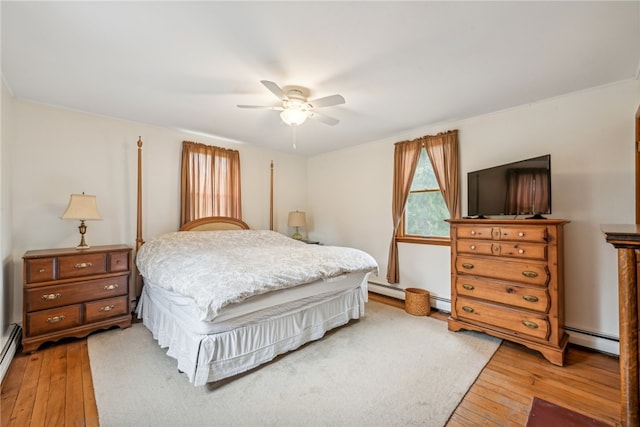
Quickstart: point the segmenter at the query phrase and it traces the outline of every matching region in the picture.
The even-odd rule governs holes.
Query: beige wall
[[[144,141],[143,176],[143,206],[144,210],[143,237],[147,239],[165,232],[176,230],[179,224],[179,179],[181,140],[191,140],[240,150],[242,174],[242,192],[244,219],[253,229],[269,228],[269,190],[270,160],[275,163],[275,229],[285,232],[288,211],[306,209],[306,160],[302,157],[258,149],[247,145],[239,145],[147,125],[72,111],[15,99],[13,111],[15,126],[12,142],[11,162],[14,166],[11,176],[12,250],[14,279],[10,286],[18,295],[11,306],[12,322],[20,321],[22,312],[20,291],[22,279],[21,257],[27,250],[48,248],[73,247],[79,243],[78,222],[60,220],[71,193],[95,194],[103,221],[89,221],[86,238],[88,245],[98,245],[124,243],[134,246],[136,233],[136,187],[137,141],[139,134]]]
[[[552,190],[553,218],[566,218],[572,222],[566,227],[566,322],[568,326],[608,336],[618,336],[616,256],[613,248],[605,244],[599,224],[634,222],[634,128],[633,117],[638,104],[638,81],[630,80],[474,118],[417,129],[404,135],[314,157],[308,161],[309,208],[316,225],[310,237],[330,243],[354,246],[370,252],[380,264],[380,276],[373,280],[385,284],[388,251],[391,235],[391,186],[394,142],[451,129],[459,129],[462,181],[462,214],[466,215],[466,175],[469,171],[550,153],[552,162]],[[436,297],[450,301],[450,280],[449,247],[399,243],[401,277],[399,288],[418,287],[428,289]],[[438,306],[448,309],[447,302],[438,301]],[[616,345],[605,350],[617,353]],[[581,339],[574,333],[574,341]]]

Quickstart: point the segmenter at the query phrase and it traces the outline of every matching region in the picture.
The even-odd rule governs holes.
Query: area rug
[[[532,403],[531,409],[527,421],[526,427],[609,427],[609,424],[603,422],[552,403],[545,400],[534,397]]]
[[[446,322],[428,317],[408,315],[403,310],[372,301],[367,304],[365,317],[329,333],[319,340],[306,345],[246,374],[202,387],[191,386],[185,374],[178,373],[174,359],[168,357],[141,323],[124,330],[111,330],[91,335],[88,344],[95,394],[101,426],[367,426],[443,426],[500,344],[500,340],[473,332],[448,332]]]

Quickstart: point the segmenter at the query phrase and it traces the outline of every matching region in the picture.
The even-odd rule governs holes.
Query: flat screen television
[[[551,159],[549,154],[542,156],[501,165],[468,173],[468,215],[480,217],[501,215],[508,216],[515,216],[526,215],[536,218],[551,214]]]

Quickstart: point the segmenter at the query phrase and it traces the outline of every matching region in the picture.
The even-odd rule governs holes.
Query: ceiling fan
[[[343,104],[345,103],[344,97],[338,94],[320,98],[313,100],[307,100],[303,88],[291,88],[285,92],[276,83],[262,79],[261,83],[270,91],[282,102],[282,106],[266,106],[244,105],[236,105],[240,108],[267,109],[280,111],[280,116],[284,123],[290,126],[298,126],[305,122],[307,118],[312,118],[324,123],[332,126],[338,124],[340,120],[316,112],[315,109]]]

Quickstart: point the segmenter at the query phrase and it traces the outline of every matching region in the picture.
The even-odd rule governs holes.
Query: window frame
[[[450,234],[448,237],[440,236],[428,236],[405,234],[405,224],[407,213],[407,209],[408,203],[407,203],[403,212],[403,216],[400,222],[396,235],[396,241],[406,243],[425,244],[432,245],[447,246],[451,246],[451,239]],[[421,193],[429,193],[438,192],[442,195],[441,188],[440,190],[439,185],[437,189],[422,189],[409,191],[409,198],[412,194]],[[431,160],[426,155],[427,160],[431,164]],[[426,151],[425,146],[420,149]],[[415,176],[415,171],[412,180]],[[433,165],[431,165],[432,169],[433,169]]]

